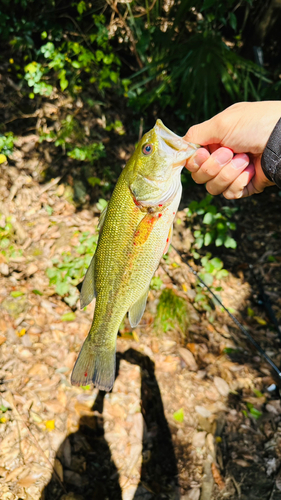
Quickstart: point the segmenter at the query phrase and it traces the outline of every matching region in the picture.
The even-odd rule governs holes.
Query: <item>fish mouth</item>
[[[190,143],[186,141],[181,137],[176,134],[167,128],[159,118],[156,122],[155,129],[159,144],[159,153],[163,156],[172,156],[172,161],[173,167],[182,166],[185,164],[186,160],[192,156],[200,146],[195,144]]]

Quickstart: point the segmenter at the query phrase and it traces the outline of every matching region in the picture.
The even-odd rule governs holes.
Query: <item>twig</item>
[[[136,48],[136,44],[132,31],[129,27],[125,21],[124,17],[122,15],[119,11],[117,7],[113,2],[111,4],[110,0],[106,0],[106,1],[111,8],[118,16],[122,24],[125,29],[130,40],[132,45],[132,49],[131,49],[135,56],[139,66],[142,70],[143,64],[139,56]]]
[[[32,442],[42,457],[48,464],[59,482],[64,492],[67,493],[67,492],[59,476],[55,470],[51,462],[47,457],[39,444],[37,440],[30,430],[27,424],[21,416],[18,411],[15,405],[13,395],[11,391],[8,391],[6,395],[5,394],[5,398],[9,403],[13,411],[21,423],[23,424],[27,431],[30,437]]]
[[[143,16],[147,14],[147,12],[150,12],[153,8],[156,3],[157,0],[153,0],[153,1],[150,7],[147,9],[142,8],[143,11],[144,9],[144,12],[142,14],[134,15],[135,18],[138,18]]]
[[[45,192],[49,190],[54,186],[59,183],[62,177],[61,176],[51,180],[48,184],[41,189],[40,194],[41,195]]]
[[[41,110],[37,110],[35,113],[31,114],[23,114],[19,116],[16,116],[5,122],[3,123],[6,124],[11,123],[13,121],[20,119],[24,119],[33,118],[37,117],[40,111]]]
[[[64,18],[69,18],[73,23],[76,27],[80,33],[86,44],[92,53],[93,51],[93,50],[87,39],[87,38],[75,20],[70,15],[66,14],[62,14],[62,15],[58,17]]]
[[[230,478],[232,481],[236,489],[238,494],[238,498],[241,498],[241,489],[239,485],[233,476],[231,474]]]
[[[272,490],[270,495],[269,500],[273,500],[273,498],[275,490],[275,482],[274,482]]]

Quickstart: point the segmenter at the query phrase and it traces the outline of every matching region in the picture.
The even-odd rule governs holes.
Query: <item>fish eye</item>
[[[152,144],[148,144],[144,145],[144,146],[142,150],[143,154],[148,155],[150,155],[152,153],[153,149],[153,148]]]

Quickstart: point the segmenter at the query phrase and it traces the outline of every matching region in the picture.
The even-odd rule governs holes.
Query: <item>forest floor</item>
[[[11,223],[13,233],[7,235],[0,257],[0,500],[122,500],[142,499],[197,500],[281,500],[281,411],[279,390],[267,390],[275,383],[268,365],[249,344],[225,312],[216,306],[211,323],[195,301],[195,278],[181,257],[172,250],[157,272],[163,283],[186,301],[188,322],[184,336],[175,329],[164,333],[155,328],[154,321],[160,291],[151,290],[146,310],[140,325],[132,333],[126,320],[117,341],[117,376],[112,392],[108,394],[89,388],[71,387],[69,377],[75,360],[92,321],[94,304],[81,311],[76,300],[70,307],[50,283],[46,271],[66,256],[77,260],[80,236],[86,233],[90,237],[95,234],[99,215],[95,203],[89,202],[86,207],[77,207],[69,198],[69,179],[59,176],[43,183],[41,173],[51,161],[38,140],[38,134],[23,128],[17,139],[11,161],[1,164],[0,183],[0,229]],[[225,251],[222,259],[229,274],[222,282],[221,298],[276,363],[281,366],[280,340],[264,310],[258,303],[258,287],[253,275],[260,277],[273,305],[277,319],[281,322],[281,303],[280,196],[274,187],[261,195],[237,202],[239,210],[236,214],[238,249]],[[188,248],[191,235],[184,210],[180,210],[172,243],[183,253]],[[133,144],[127,144],[119,158],[127,159]],[[60,165],[69,160],[62,157]]]

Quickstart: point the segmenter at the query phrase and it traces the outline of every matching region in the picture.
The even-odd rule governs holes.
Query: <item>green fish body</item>
[[[95,296],[96,302],[93,323],[72,372],[71,381],[73,385],[87,385],[92,382],[100,389],[108,391],[112,388],[115,376],[115,357],[117,333],[121,322],[128,311],[130,324],[134,328],[139,323],[145,308],[151,280],[163,255],[168,249],[172,231],[172,225],[181,197],[181,187],[180,174],[185,162],[196,151],[196,146],[187,143],[167,129],[158,119],[155,127],[143,137],[121,174],[108,204],[100,219],[100,232],[97,249],[85,276],[81,291],[81,307],[88,305]]]

